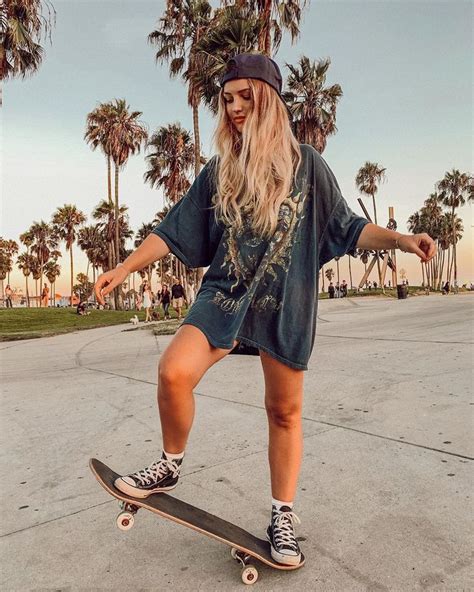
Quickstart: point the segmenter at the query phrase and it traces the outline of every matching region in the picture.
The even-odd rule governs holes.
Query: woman
[[[5,289],[5,304],[6,308],[12,308],[12,297],[13,291],[8,283]]]
[[[164,312],[164,320],[169,319],[171,318],[169,312],[170,303],[171,295],[167,284],[163,284],[163,286],[160,298],[161,302]]]
[[[48,307],[49,291],[49,289],[46,283],[44,283],[44,286],[42,290],[40,306],[43,307]]]
[[[100,300],[132,272],[164,257],[171,251],[189,268],[209,266],[192,307],[159,361],[158,398],[163,440],[162,457],[145,469],[122,477],[115,482],[119,489],[137,497],[146,497],[152,493],[173,489],[178,481],[194,413],[193,390],[207,370],[235,348],[244,347],[260,356],[265,382],[265,404],[269,425],[269,455],[272,501],[271,517],[267,532],[273,558],[283,564],[299,564],[301,554],[294,527],[299,520],[293,510],[303,446],[302,427],[303,376],[313,347],[317,315],[318,271],[324,263],[359,248],[371,250],[396,248],[415,253],[426,263],[435,255],[435,242],[426,234],[410,236],[372,224],[352,212],[341,194],[335,178],[325,161],[312,146],[299,144],[293,134],[285,105],[281,96],[282,78],[277,64],[268,57],[258,54],[239,54],[230,60],[221,81],[217,126],[214,136],[217,153],[206,165],[189,190],[139,247],[121,265],[98,278],[96,292]]]
[[[152,295],[151,288],[148,280],[144,280],[142,287],[143,306],[145,309],[146,315],[145,319],[145,323],[147,322],[151,322]]]

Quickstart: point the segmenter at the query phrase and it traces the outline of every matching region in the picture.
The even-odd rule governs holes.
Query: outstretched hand
[[[437,253],[437,248],[433,239],[426,233],[420,233],[422,234],[406,235],[402,235],[399,239],[398,243],[402,251],[413,253],[419,256],[422,262],[426,263],[432,259]]]
[[[120,266],[102,274],[98,277],[94,287],[96,297],[100,304],[104,305],[105,302],[104,297],[110,293],[115,288],[123,283],[129,274],[126,268],[122,266]]]

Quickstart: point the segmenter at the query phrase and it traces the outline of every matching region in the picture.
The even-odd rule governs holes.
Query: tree
[[[456,232],[457,234],[455,213],[456,209],[462,206],[468,201],[474,201],[474,177],[466,173],[462,173],[458,170],[453,168],[451,172],[446,172],[444,178],[435,185],[439,192],[439,199],[441,203],[451,209],[453,255],[454,267],[454,281],[456,287],[457,285],[457,279]]]
[[[61,269],[60,265],[57,263],[57,259],[52,259],[46,263],[44,269],[45,274],[51,286],[51,294],[50,298],[51,306],[55,307],[56,303],[55,301],[56,297],[55,292],[55,284],[57,277],[59,277]]]
[[[272,55],[272,48],[274,53],[278,51],[282,37],[282,28],[290,31],[292,44],[298,39],[300,33],[299,26],[301,18],[301,3],[297,1],[289,0],[282,2],[278,0],[238,0],[234,3],[239,9],[246,8],[255,16],[256,16],[260,26],[260,31],[258,41],[258,50],[268,56]],[[225,0],[223,1],[224,6],[229,6],[230,2]],[[273,31],[273,45],[271,41],[271,34]],[[306,0],[302,4],[306,7]]]
[[[111,125],[109,131],[108,145],[115,167],[115,219],[119,219],[119,172],[126,164],[130,156],[140,151],[142,144],[146,142],[148,134],[144,126],[137,119],[143,114],[139,111],[129,112],[129,107],[124,99],[116,100],[113,104]],[[116,264],[120,262],[119,251],[119,245],[120,241],[119,232],[119,225],[116,225],[115,232],[115,250],[117,259]]]
[[[45,264],[51,256],[57,252],[58,242],[58,238],[52,226],[48,225],[45,221],[41,220],[40,222],[34,222],[26,233],[22,234],[20,238],[29,248],[29,252],[35,256],[37,263],[37,267],[32,268],[32,273],[35,280],[40,280],[40,284],[42,284],[43,269]]]
[[[107,178],[108,200],[110,204],[113,204],[112,193],[112,162],[109,143],[110,139],[110,130],[114,115],[114,108],[111,102],[100,104],[97,108],[87,115],[86,126],[86,130],[84,138],[94,151],[98,146],[106,156],[107,168]],[[115,264],[116,255],[114,253],[114,236],[108,238],[107,250],[108,260],[108,269],[112,269]]]
[[[42,61],[44,50],[40,44],[42,37],[51,39],[51,30],[55,22],[56,11],[49,0],[8,0],[0,5],[1,42],[0,59],[0,78],[4,80],[19,76],[24,77],[37,71]]]
[[[75,294],[77,294],[81,302],[86,301],[90,298],[93,292],[94,283],[90,282],[87,275],[82,273],[79,273],[76,278],[78,283],[74,285],[73,289]]]
[[[70,305],[72,306],[74,269],[73,268],[73,246],[76,239],[78,227],[86,221],[86,217],[82,211],[78,210],[75,205],[65,204],[64,206],[58,207],[52,218],[52,222],[54,226],[55,232],[59,239],[63,240],[65,242],[66,250],[69,250],[70,254]]]
[[[328,137],[336,133],[336,110],[339,100],[343,94],[340,84],[326,87],[326,74],[331,63],[329,58],[313,62],[306,56],[302,56],[299,61],[298,66],[287,65],[290,71],[287,81],[288,90],[281,93],[291,112],[294,124],[294,131],[299,142],[311,145],[320,153],[324,152]]]
[[[22,272],[25,278],[26,290],[25,289],[27,303],[27,307],[30,307],[30,303],[28,285],[28,278],[30,274],[31,274],[35,264],[35,257],[27,251],[20,254],[17,259],[17,264],[19,268]]]
[[[211,24],[212,6],[205,0],[189,0],[184,3],[179,0],[168,0],[165,14],[160,18],[158,28],[148,35],[148,42],[158,48],[155,57],[157,63],[169,62],[170,78],[176,78],[180,73],[188,85],[188,105],[192,108],[194,133],[194,156],[195,178],[200,173],[201,153],[199,123],[199,106],[201,101],[202,89],[196,77],[196,73],[205,69],[206,57],[202,52],[196,50],[196,46],[209,29]]]
[[[363,194],[372,196],[373,207],[374,211],[374,219],[376,225],[377,223],[377,217],[375,195],[378,190],[378,183],[386,179],[385,174],[386,169],[382,167],[377,163],[372,163],[367,161],[358,171],[355,182],[357,189]],[[379,251],[376,251],[376,257],[379,279],[379,284],[382,288],[382,293],[384,289],[381,271],[379,255]]]

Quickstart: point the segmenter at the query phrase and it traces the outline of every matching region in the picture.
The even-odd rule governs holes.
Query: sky
[[[313,60],[331,58],[326,85],[340,84],[344,93],[337,107],[337,133],[329,139],[323,156],[330,165],[351,208],[362,215],[354,180],[359,169],[368,160],[386,168],[386,178],[376,197],[379,226],[388,224],[388,208],[393,205],[399,232],[408,233],[406,223],[409,216],[421,208],[446,172],[456,168],[463,172],[472,171],[472,3],[459,0],[311,1],[303,11],[300,37],[293,45],[287,32],[275,57],[285,81],[289,71],[286,64],[296,65],[303,54]],[[92,151],[83,139],[87,114],[102,102],[124,97],[132,110],[139,110],[150,134],[162,126],[178,122],[192,134],[193,125],[184,82],[169,77],[168,66],[155,63],[155,48],[147,43],[147,35],[156,28],[166,2],[107,0],[52,0],[57,13],[51,44],[46,41],[43,65],[33,77],[10,81],[4,85],[2,116],[2,193],[1,236],[16,240],[35,221],[49,221],[56,208],[72,202],[87,215],[90,223],[93,208],[107,193],[105,157],[98,151]],[[128,206],[132,230],[151,220],[163,206],[162,192],[144,184],[145,152],[131,157],[120,178],[120,201]],[[474,281],[472,204],[458,210],[464,224],[464,236],[458,244],[458,276],[461,283]],[[215,121],[206,107],[199,108],[202,151],[208,158],[214,154],[211,139]],[[417,255],[397,253],[398,267],[406,270],[410,284],[421,282],[421,267]],[[68,293],[69,254],[64,251],[60,263],[64,270],[56,285],[58,293]],[[87,260],[75,246],[75,274],[86,271]],[[10,275],[12,286],[24,287],[24,277],[17,270]],[[352,259],[354,283],[361,278],[364,265]],[[346,257],[340,263],[342,279],[349,280]],[[373,214],[371,198],[363,198],[369,213]]]

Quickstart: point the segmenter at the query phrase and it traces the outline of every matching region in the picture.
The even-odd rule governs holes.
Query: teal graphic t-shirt
[[[243,217],[243,227],[239,232],[216,219],[216,211],[212,208],[216,199],[214,167],[219,165],[215,155],[202,170],[184,197],[173,206],[165,218],[153,231],[164,240],[172,252],[189,268],[208,267],[195,300],[183,322],[199,327],[213,347],[232,349],[235,339],[239,342],[233,353],[245,348],[245,353],[257,354],[260,349],[292,368],[305,370],[313,348],[316,329],[319,269],[328,261],[354,251],[361,231],[369,221],[353,212],[342,195],[334,175],[321,155],[312,146],[301,144],[302,160],[291,193],[280,206],[277,228],[271,239],[263,239],[252,232],[248,215]]]

